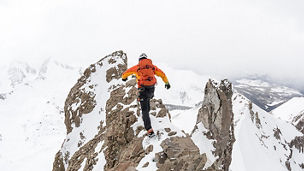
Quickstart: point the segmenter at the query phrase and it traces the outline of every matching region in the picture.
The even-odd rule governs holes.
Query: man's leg
[[[142,112],[142,116],[144,123],[145,129],[148,130],[152,128],[151,125],[150,116],[149,118],[150,103],[150,99],[148,98],[143,98],[145,99],[141,99],[140,101]]]

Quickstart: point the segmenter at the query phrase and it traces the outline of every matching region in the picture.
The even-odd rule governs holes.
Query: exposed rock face
[[[133,129],[131,126],[138,120],[137,118],[139,115],[138,104],[131,104],[132,102],[136,102],[137,94],[137,89],[135,88],[136,82],[135,80],[132,80],[127,83],[127,87],[121,86],[111,92],[111,96],[107,102],[106,109],[107,116],[106,117],[106,125],[108,125],[106,132],[106,137],[104,146],[108,147],[104,150],[106,162],[105,169],[106,170],[112,169],[117,170],[122,170],[130,168],[135,169],[139,162],[144,156],[144,151],[142,146],[142,142],[143,138],[136,137]],[[126,93],[124,88],[128,88],[131,89],[127,92],[128,96],[124,97]],[[125,105],[130,105],[126,107]]]
[[[250,113],[250,117],[252,122],[255,123],[256,126],[259,130],[262,126],[261,125],[261,123],[258,112],[255,112],[251,109],[253,109],[252,105],[253,105],[251,101],[249,104],[249,108],[248,106]]]
[[[296,138],[292,140],[289,145],[292,149],[293,147],[297,149],[298,151],[299,149],[299,153],[304,153],[304,136],[300,136],[302,137],[294,137]],[[304,164],[304,161],[303,162]]]
[[[65,122],[68,133],[60,151],[56,154],[53,166],[53,171],[100,170],[138,170],[138,168],[155,169],[156,165],[163,169],[158,161],[147,160],[152,157],[155,158],[155,154],[161,152],[161,148],[160,144],[165,140],[174,142],[175,148],[180,149],[180,154],[173,154],[181,158],[178,163],[167,164],[171,162],[166,161],[166,167],[175,168],[184,162],[187,163],[183,168],[194,168],[191,164],[194,157],[197,169],[203,166],[206,160],[206,156],[200,154],[190,138],[185,138],[185,134],[172,125],[170,121],[170,115],[161,100],[151,99],[151,107],[150,116],[155,127],[158,139],[154,144],[149,143],[145,143],[146,139],[139,103],[137,101],[137,91],[135,78],[125,83],[120,81],[120,77],[127,67],[127,60],[126,56],[123,52],[119,51],[104,58],[87,68],[82,76],[71,90],[66,100],[65,107]],[[171,146],[163,145],[164,150],[170,151]],[[191,155],[187,154],[190,146],[192,150]],[[169,138],[178,137],[182,139],[169,139]]]
[[[65,113],[65,122],[68,134],[72,131],[72,124],[75,124],[76,127],[79,127],[81,121],[80,120],[83,114],[87,114],[91,112],[95,108],[96,104],[95,93],[94,86],[95,88],[97,84],[91,83],[91,75],[96,72],[96,68],[100,68],[103,67],[104,63],[107,62],[107,64],[114,64],[118,60],[113,57],[119,57],[123,62],[117,65],[118,67],[114,66],[110,67],[106,70],[106,81],[109,82],[113,79],[119,79],[123,71],[127,69],[127,60],[126,55],[121,51],[119,51],[105,57],[85,70],[84,73],[75,85],[71,90],[66,100],[64,109]],[[75,109],[75,104],[79,106]],[[104,78],[99,78],[102,79]]]
[[[119,171],[132,170],[140,170],[144,168],[147,170],[159,170],[163,171],[170,170],[227,170],[231,160],[231,149],[234,141],[233,130],[233,120],[231,106],[231,84],[226,81],[222,81],[218,87],[214,82],[209,81],[206,87],[206,92],[204,102],[199,114],[197,123],[202,123],[209,132],[201,136],[212,141],[214,148],[213,155],[218,158],[211,163],[212,159],[208,159],[208,155],[199,148],[194,140],[200,140],[188,136],[173,125],[170,121],[171,117],[166,107],[161,100],[152,99],[150,115],[152,125],[157,135],[155,139],[150,139],[145,136],[146,131],[144,130],[140,106],[137,100],[138,94],[135,78],[125,83],[120,80],[121,75],[127,69],[127,57],[122,51],[118,51],[104,58],[87,68],[79,80],[71,90],[66,100],[65,107],[65,122],[68,133],[60,151],[56,154],[53,166],[53,171],[100,170]]]
[[[162,142],[161,145],[164,151],[156,154],[157,166],[159,171],[178,170],[203,170],[207,160],[206,154],[204,154],[200,155],[199,150],[193,142],[190,137],[172,137],[174,138],[167,139]]]
[[[296,127],[298,130],[304,134],[304,110],[302,113],[294,118],[292,122]]]
[[[142,147],[138,139],[133,139],[134,134],[131,126],[137,119],[133,113],[128,110],[132,108],[137,110],[137,106],[130,103],[134,102],[137,96],[136,94],[135,81],[131,81],[125,86],[116,81],[127,67],[127,60],[126,55],[121,51],[119,51],[107,56],[96,63],[87,68],[82,76],[71,90],[66,100],[65,107],[65,122],[68,135],[64,142],[61,150],[57,154],[55,158],[53,170],[93,170],[97,165],[101,169],[109,169],[118,165],[119,161],[130,160],[126,157],[131,157],[135,158],[133,154],[141,154],[137,152],[143,153]],[[117,155],[115,157],[111,154],[121,154],[121,157],[117,158]],[[123,148],[127,143],[130,148]],[[127,93],[128,97],[124,97]]]
[[[56,154],[55,159],[55,160],[53,164],[53,170],[56,171],[65,171],[64,165],[63,162],[62,154],[60,151]]]
[[[232,158],[232,147],[235,140],[234,135],[233,113],[232,110],[232,102],[231,98],[233,93],[231,84],[226,80],[224,80],[219,83],[209,80],[205,88],[205,93],[204,100],[202,106],[199,111],[197,118],[197,124],[194,129],[192,133],[192,139],[196,139],[194,143],[199,144],[200,137],[205,136],[210,140],[213,140],[212,144],[214,148],[214,151],[212,151],[215,161],[211,161],[210,166],[207,170],[223,170],[228,171]],[[212,158],[210,154],[206,157]]]

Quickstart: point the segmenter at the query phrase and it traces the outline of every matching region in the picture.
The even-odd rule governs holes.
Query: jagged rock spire
[[[232,110],[232,102],[231,98],[233,93],[231,83],[227,80],[223,80],[219,83],[212,80],[209,80],[206,85],[205,89],[205,93],[204,100],[202,106],[199,110],[197,118],[197,124],[194,129],[192,133],[192,138],[195,139],[195,143],[199,146],[199,139],[204,142],[203,137],[206,136],[210,140],[212,140],[212,145],[214,149],[211,154],[206,156],[211,160],[208,165],[210,165],[209,169],[219,170],[223,170],[228,171],[232,158],[232,150],[233,144],[235,140],[234,135],[233,113]]]

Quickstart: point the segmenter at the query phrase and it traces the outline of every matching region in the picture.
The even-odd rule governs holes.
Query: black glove
[[[122,81],[127,81],[128,80],[127,76],[124,80],[123,78]]]
[[[171,87],[169,83],[166,83],[165,86],[166,89],[170,89],[170,87]]]

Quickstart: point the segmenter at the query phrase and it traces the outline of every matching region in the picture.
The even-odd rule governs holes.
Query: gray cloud
[[[96,61],[98,57],[103,56],[115,50],[125,50],[134,65],[137,60],[137,56],[144,51],[153,58],[155,62],[166,63],[173,67],[190,69],[202,74],[219,75],[232,78],[254,73],[261,74],[266,74],[282,82],[288,82],[298,87],[304,87],[303,66],[304,48],[304,13],[302,9],[304,2],[299,0],[292,1],[282,0],[269,0],[243,1],[239,0],[225,1],[221,0],[213,1],[189,0],[155,0],[151,1],[135,0],[92,1],[74,0],[62,1],[58,0],[42,2],[38,0],[21,1],[11,0],[9,1],[0,1],[0,18],[1,22],[0,33],[0,62],[4,63],[16,59],[29,61],[33,63],[41,63],[46,57],[52,57],[64,62],[76,65],[86,65]]]

